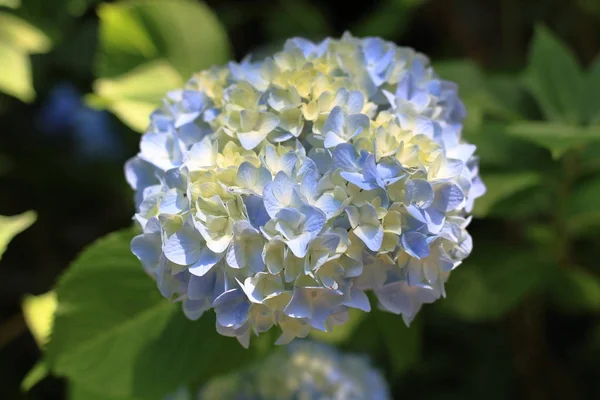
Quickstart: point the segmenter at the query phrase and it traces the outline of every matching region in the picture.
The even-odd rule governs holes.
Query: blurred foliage
[[[355,5],[342,1],[272,0],[121,0],[0,0],[0,117],[4,133],[0,138],[1,215],[14,215],[33,208],[40,216],[35,225],[14,239],[0,265],[0,339],[13,338],[0,351],[0,398],[115,400],[153,399],[187,384],[196,388],[213,375],[225,372],[268,353],[275,338],[267,335],[253,341],[248,351],[215,332],[212,313],[190,323],[177,307],[164,301],[129,250],[130,231],[125,229],[96,241],[101,235],[130,226],[132,195],[123,180],[122,163],[137,150],[138,132],[144,130],[148,114],[168,90],[182,85],[194,72],[250,53],[259,58],[291,36],[300,35],[316,39],[350,30],[353,34],[381,36],[430,55],[440,77],[457,82],[468,112],[464,136],[478,147],[482,176],[489,193],[477,202],[470,230],[475,242],[473,254],[451,275],[445,300],[426,307],[409,328],[397,316],[374,310],[370,313],[352,312],[348,323],[327,334],[311,333],[312,339],[327,341],[350,351],[367,353],[385,374],[396,398],[453,399],[569,399],[600,398],[598,358],[600,354],[600,101],[600,8],[597,1],[477,0],[382,0]],[[0,219],[0,248],[35,220],[32,212]],[[43,346],[54,308],[52,286],[58,299],[51,342]],[[66,82],[76,89],[56,91]],[[92,114],[91,106],[111,113]]]

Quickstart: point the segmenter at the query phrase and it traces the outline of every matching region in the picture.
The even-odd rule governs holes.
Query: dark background
[[[36,100],[28,104],[0,93],[0,215],[11,215],[32,209],[38,212],[38,219],[32,227],[14,239],[0,264],[0,399],[37,399],[64,398],[64,384],[58,379],[48,378],[27,394],[20,393],[18,384],[41,355],[21,316],[21,300],[26,293],[39,294],[50,290],[59,275],[83,247],[105,234],[130,225],[133,212],[132,195],[123,178],[122,164],[137,151],[138,136],[108,112],[79,116],[90,121],[82,124],[70,122],[72,105],[82,101],[80,96],[92,90],[94,49],[96,45],[97,18],[93,5],[80,17],[64,26],[67,33],[51,53],[32,56]],[[599,52],[600,26],[600,1],[511,0],[347,1],[211,1],[206,1],[226,27],[237,61],[249,52],[264,52],[281,44],[285,38],[295,35],[317,38],[338,36],[348,29],[357,36],[376,35],[423,52],[435,62],[452,59],[470,59],[491,75],[498,72],[517,77],[527,62],[528,47],[536,23],[542,22],[571,48],[583,65],[588,65]],[[597,309],[568,313],[547,300],[545,295],[534,291],[524,294],[501,315],[488,318],[460,318],[441,307],[426,306],[420,319],[423,326],[419,359],[399,375],[382,365],[396,398],[439,399],[481,398],[566,399],[600,398],[600,322]],[[526,245],[513,226],[523,227],[524,221],[492,216],[486,220],[476,219],[470,227],[476,246],[501,240],[505,248],[497,252],[498,258]],[[600,253],[597,233],[573,243],[592,270]],[[529,160],[533,168],[552,161],[545,153]],[[517,208],[531,199],[527,193],[511,203]],[[451,280],[471,265],[468,259],[454,274]],[[479,259],[497,256],[479,253]],[[528,218],[543,219],[542,213]],[[353,348],[370,348],[362,343]],[[520,273],[510,279],[522,280]]]

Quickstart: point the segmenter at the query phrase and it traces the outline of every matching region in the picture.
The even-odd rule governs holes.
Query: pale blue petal
[[[163,197],[160,203],[159,208],[159,212],[162,214],[179,214],[187,210],[189,206],[189,202],[182,192],[176,189],[170,189]]]
[[[131,242],[131,249],[133,253],[142,263],[142,264],[147,271],[152,271],[158,265],[161,252],[161,238],[159,234],[146,234],[139,235],[134,237]]]
[[[195,234],[189,229],[182,229],[171,235],[163,246],[163,251],[168,260],[176,264],[183,265],[190,265],[194,263],[199,259],[204,247],[203,245],[201,236]]]
[[[352,231],[356,234],[370,250],[375,251],[375,252],[380,250],[383,240],[384,233],[383,228],[381,225],[376,226],[372,225],[360,225]]]
[[[217,322],[224,327],[230,327],[237,328],[242,326],[246,321],[248,317],[248,312],[250,307],[250,303],[241,289],[237,288],[226,291],[215,299],[213,303],[213,306],[217,315]]]
[[[344,112],[340,106],[335,106],[331,111],[321,130],[322,133],[326,135],[331,132],[337,135],[341,135],[344,129],[345,119]]]
[[[324,149],[317,148],[313,148],[309,153],[309,157],[314,161],[317,167],[320,174],[323,175],[331,169],[332,165],[332,158],[330,152]]]
[[[369,312],[371,311],[370,303],[368,298],[366,294],[361,290],[355,287],[351,287],[346,291],[343,304],[346,306],[362,310],[362,311]]]
[[[254,195],[247,196],[243,196],[243,201],[246,208],[246,212],[249,220],[253,227],[258,229],[263,226],[269,221],[270,217],[265,207],[262,197]]]
[[[184,313],[187,318],[193,321],[198,320],[204,313],[206,311],[210,308],[210,304],[203,301],[197,301],[189,299],[184,299],[182,308]]]
[[[312,315],[312,309],[310,299],[310,294],[308,290],[304,288],[295,287],[290,301],[284,309],[284,314],[293,318],[310,318]]]
[[[417,207],[422,208],[426,208],[430,206],[433,202],[434,198],[434,191],[431,185],[428,181],[421,179],[412,179],[407,182],[405,190],[407,203],[414,203]]]
[[[206,301],[210,307],[213,300],[214,292],[216,281],[216,274],[214,271],[206,274],[202,276],[191,275],[188,283],[187,294],[189,299],[199,301]]]
[[[427,238],[424,234],[417,232],[406,232],[401,235],[401,243],[405,251],[410,255],[418,259],[420,259],[428,256],[430,252],[429,246],[427,242]]]
[[[463,192],[456,184],[452,183],[444,183],[435,187],[435,196],[434,207],[440,211],[445,212],[452,211],[460,207],[463,202],[465,197]]]
[[[201,253],[199,258],[193,265],[189,267],[189,271],[192,275],[199,276],[203,276],[213,268],[224,256],[226,252],[218,253],[211,251],[208,247],[204,247]]]

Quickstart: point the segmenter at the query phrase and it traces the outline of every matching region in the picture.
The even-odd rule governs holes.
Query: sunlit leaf
[[[17,8],[21,6],[21,0],[0,0],[0,6],[10,8]]]
[[[13,216],[0,216],[0,260],[7,246],[13,237],[25,230],[33,224],[37,217],[36,213],[32,211],[29,211],[22,214]]]
[[[0,11],[0,43],[11,45],[29,54],[42,53],[49,51],[52,45],[50,39],[40,30],[26,21],[14,15]]]
[[[37,342],[38,346],[43,347],[50,337],[54,312],[55,312],[57,304],[56,295],[53,291],[37,296],[28,295],[24,298],[22,307],[25,320],[29,329]]]
[[[32,84],[31,70],[29,56],[27,53],[13,46],[0,42],[0,69],[3,73],[0,73],[0,91],[4,92],[17,98],[23,101],[28,102],[34,99],[35,93]]]
[[[29,55],[35,53],[42,53],[47,51],[51,48],[52,44],[49,38],[40,30],[26,21],[12,14],[5,12],[0,12],[0,71],[0,90],[23,101],[28,102],[33,100],[35,96],[35,92],[33,88],[30,60]]]
[[[107,78],[96,80],[94,87],[96,95],[94,99],[96,106],[101,105],[109,109],[131,128],[139,132],[143,131],[148,127],[150,113],[160,105],[162,99],[167,91],[181,86],[183,81],[178,73],[164,60],[159,60],[143,65],[122,76],[111,79]]]

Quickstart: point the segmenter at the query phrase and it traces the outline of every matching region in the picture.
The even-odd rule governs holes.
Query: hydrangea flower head
[[[334,349],[325,345],[306,341],[298,341],[278,351],[248,370],[215,379],[201,390],[199,399],[204,400],[220,399],[225,400],[243,399],[248,400],[271,399],[297,399],[358,400],[390,400],[388,387],[380,373],[370,365],[366,359],[359,356],[340,353]]]
[[[408,324],[423,305],[445,296],[444,285],[451,271],[471,252],[472,242],[466,230],[474,200],[486,191],[479,177],[475,147],[460,138],[465,109],[458,97],[456,84],[439,79],[424,55],[376,38],[359,39],[347,34],[340,39],[327,39],[317,44],[301,38],[289,39],[282,51],[260,62],[245,61],[196,73],[183,89],[168,93],[161,107],[152,114],[149,128],[141,138],[139,154],[126,163],[126,178],[136,192],[136,219],[144,231],[132,240],[132,249],[166,298],[182,302],[186,315],[194,320],[211,308],[216,311],[218,331],[248,345],[250,337],[279,325],[282,332],[278,344],[307,336],[311,329],[327,330],[348,320],[348,308],[371,310],[365,290],[373,290],[382,309],[401,315]]]

